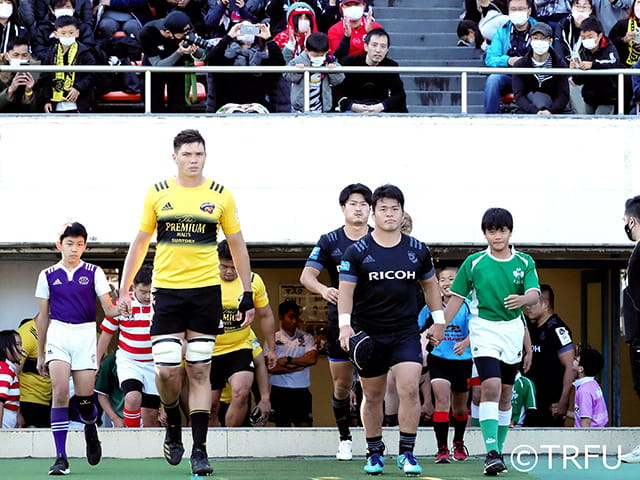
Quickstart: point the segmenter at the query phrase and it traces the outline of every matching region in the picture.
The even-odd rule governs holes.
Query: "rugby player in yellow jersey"
[[[184,130],[175,136],[173,159],[177,167],[177,174],[150,187],[146,196],[139,230],[129,249],[122,275],[119,304],[121,315],[131,315],[131,301],[129,292],[133,279],[143,262],[153,235],[157,231],[157,240],[153,278],[154,314],[151,328],[152,352],[156,369],[156,383],[167,417],[167,428],[164,444],[164,456],[171,465],[179,465],[184,451],[181,435],[181,418],[178,400],[182,385],[183,340],[187,343],[184,357],[189,389],[190,420],[193,439],[191,458],[192,474],[199,476],[210,475],[213,471],[209,463],[206,448],[206,440],[211,403],[210,364],[216,335],[223,332],[220,282],[216,249],[220,227],[228,241],[244,292],[238,308],[239,321],[244,325],[251,323],[254,314],[249,257],[237,216],[235,200],[227,188],[203,175],[206,157],[205,140],[197,130]]]
[[[243,326],[238,319],[237,311],[243,291],[227,240],[222,240],[217,246],[221,280],[224,333],[218,335],[213,354],[211,374],[212,405],[218,405],[222,390],[228,381],[231,386],[232,398],[225,416],[225,426],[230,427],[242,426],[247,414],[248,396],[254,380],[253,340],[251,328],[247,325]],[[275,345],[275,322],[264,283],[259,275],[251,272],[251,283],[256,317],[260,320],[265,346],[265,355],[270,369],[276,365]]]

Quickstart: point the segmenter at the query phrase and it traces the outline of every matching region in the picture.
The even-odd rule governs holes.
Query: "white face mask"
[[[11,17],[11,16],[13,12],[13,5],[9,3],[4,3],[0,4],[0,18],[6,18],[4,19]]]
[[[76,37],[61,37],[58,39],[62,46],[68,46],[66,47],[73,45],[76,41]]]
[[[528,12],[526,11],[517,11],[513,12],[509,12],[509,19],[514,25],[518,27],[524,25],[528,20]]]
[[[639,18],[640,18],[640,5],[636,4],[634,7],[634,12],[636,17]]]
[[[349,7],[343,8],[343,13],[345,18],[349,20],[354,21],[360,19],[364,14],[364,6],[351,6]]]
[[[19,66],[23,65],[23,60],[14,58],[11,58],[10,61],[9,65],[12,66]]]
[[[592,50],[597,47],[598,43],[597,39],[589,38],[583,40],[582,44],[586,50]]]
[[[58,18],[65,15],[72,16],[74,15],[74,9],[67,8],[64,8],[60,9],[55,9],[54,12],[55,17]]]
[[[309,20],[307,19],[300,19],[298,23],[298,31],[301,33],[306,33],[310,31],[311,29],[311,24]]]
[[[237,37],[237,41],[246,45],[252,45],[255,41],[255,35],[251,34],[242,34]]]
[[[531,45],[532,49],[536,54],[541,55],[547,53],[550,47],[549,41],[538,39],[536,40],[531,40]]]
[[[322,66],[326,60],[326,55],[323,55],[319,57],[310,57],[309,56],[311,65],[317,67]]]
[[[571,14],[577,26],[580,26],[583,20],[590,16],[590,13],[579,11],[578,11],[574,9]]]

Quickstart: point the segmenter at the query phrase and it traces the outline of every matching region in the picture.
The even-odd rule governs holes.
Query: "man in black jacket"
[[[406,96],[402,81],[398,73],[361,73],[347,73],[344,82],[336,88],[338,93],[334,98],[338,98],[339,110],[343,112],[349,111],[357,113],[407,113]],[[365,37],[365,54],[345,57],[342,62],[342,66],[397,67],[398,63],[386,57],[390,46],[390,37],[384,29],[378,28],[371,30]]]
[[[530,32],[531,40],[530,44],[531,48],[523,57],[513,65],[517,68],[540,68],[540,73],[521,75],[513,75],[512,84],[516,103],[520,113],[538,114],[543,115],[557,114],[566,112],[569,96],[569,87],[567,75],[553,75],[543,72],[548,68],[567,68],[566,62],[550,47],[553,41],[553,31],[547,23],[538,22],[532,26]]]

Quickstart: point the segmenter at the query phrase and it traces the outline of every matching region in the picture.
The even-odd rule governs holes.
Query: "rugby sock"
[[[208,425],[210,414],[210,410],[194,410],[190,412],[193,441],[193,449],[197,448],[206,451],[206,445]]]
[[[98,413],[97,407],[95,405],[93,400],[93,396],[75,396],[77,402],[77,406],[80,417],[81,422],[87,424],[92,424],[96,421]]]
[[[510,427],[510,423],[512,414],[512,409],[505,411],[499,411],[498,422],[498,452],[502,454],[504,444]]]
[[[56,457],[62,456],[66,458],[67,457],[66,448],[66,442],[69,425],[69,415],[67,407],[57,407],[51,409],[51,427],[56,449]]]
[[[471,419],[472,417],[471,426],[477,427],[480,426],[479,419],[479,405],[473,404],[472,402],[471,407]]]
[[[479,408],[479,415],[480,425],[487,453],[493,450],[498,451],[499,448],[498,443],[498,421],[499,417],[498,406],[498,402],[481,402]]]
[[[178,399],[171,404],[166,404],[162,401],[162,405],[167,416],[167,428],[170,438],[180,441],[181,435],[182,418]]]
[[[377,453],[383,455],[385,447],[382,440],[382,436],[378,436],[376,437],[370,437],[366,438],[367,448],[367,458],[370,454]]]
[[[417,433],[412,433],[400,432],[399,437],[399,453],[401,454],[405,452],[413,452],[415,445]]]
[[[141,425],[141,409],[133,410],[129,410],[126,408],[124,408],[123,411],[124,422],[127,428],[139,428]]]
[[[449,416],[449,412],[443,411],[435,411],[433,415],[434,432],[435,432],[437,444],[438,448],[443,447],[447,447],[448,443]]]
[[[351,413],[350,406],[350,399],[348,395],[344,400],[339,400],[334,397],[332,399],[332,406],[337,426],[338,427],[341,441],[346,440],[352,440],[349,426]]]
[[[463,441],[464,435],[466,428],[468,417],[468,413],[467,415],[466,411],[464,415],[459,415],[453,414],[454,422],[454,442]]]

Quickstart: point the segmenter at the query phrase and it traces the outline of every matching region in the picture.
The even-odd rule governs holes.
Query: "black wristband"
[[[286,357],[287,363],[288,364],[292,363],[292,357],[290,356],[288,356]]]
[[[253,292],[249,291],[245,291],[241,299],[238,307],[238,311],[241,313],[245,313],[245,312],[254,308],[253,297]]]

